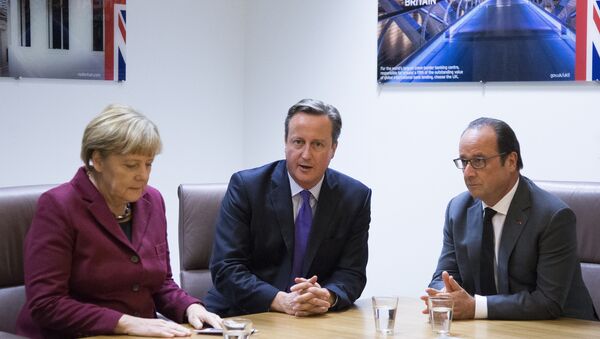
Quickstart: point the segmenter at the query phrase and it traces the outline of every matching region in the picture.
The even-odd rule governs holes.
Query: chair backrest
[[[600,183],[594,182],[541,181],[535,181],[540,187],[556,195],[568,205],[575,213],[577,220],[577,231],[578,253],[581,264],[583,279],[592,297],[595,309],[600,313],[600,203]]]
[[[181,287],[194,297],[203,298],[209,290],[213,286],[209,269],[210,258],[213,246],[216,219],[221,207],[221,203],[227,188],[227,184],[183,184],[178,187],[179,207],[179,243]]]
[[[0,188],[0,308],[0,336],[7,336],[1,332],[14,333],[18,314],[25,302],[25,297],[23,259],[23,243],[25,235],[31,223],[35,210],[37,201],[40,195],[55,185],[36,185],[32,186],[8,187]]]

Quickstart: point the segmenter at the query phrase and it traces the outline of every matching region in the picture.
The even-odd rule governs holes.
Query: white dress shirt
[[[497,274],[497,261],[503,227],[509,208],[517,189],[520,178],[517,181],[508,193],[499,201],[493,206],[488,206],[482,201],[482,208],[484,211],[487,206],[498,212],[492,217],[492,222],[494,230],[494,251],[495,255],[494,260],[494,273],[496,288],[498,279]],[[475,319],[486,319],[488,316],[487,301],[487,297],[475,294]]]
[[[301,206],[302,199],[299,193],[305,189],[297,184],[288,172],[289,181],[290,183],[291,195],[293,206],[293,211],[294,221],[295,221]],[[311,194],[310,203],[312,211],[313,217],[314,217],[316,211],[316,207],[324,177],[324,175],[317,184],[311,188],[309,190]]]

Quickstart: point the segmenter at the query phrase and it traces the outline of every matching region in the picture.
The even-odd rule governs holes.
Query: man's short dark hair
[[[463,133],[471,129],[479,129],[486,126],[490,127],[495,131],[497,139],[497,148],[499,153],[505,153],[501,157],[501,161],[503,165],[508,154],[515,152],[517,155],[517,167],[522,170],[523,166],[523,163],[520,151],[520,145],[514,132],[510,126],[503,121],[493,118],[481,117],[469,123],[469,124]]]
[[[333,106],[316,99],[302,99],[288,110],[287,116],[285,120],[285,139],[287,140],[289,128],[289,123],[294,115],[300,112],[313,115],[326,115],[332,123],[332,136],[333,144],[337,144],[339,136],[341,132],[342,122],[339,111]]]

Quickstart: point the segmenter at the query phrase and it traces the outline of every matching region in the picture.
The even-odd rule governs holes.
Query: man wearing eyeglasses
[[[447,207],[442,251],[432,281],[421,299],[427,301],[428,296],[444,293],[450,294],[454,301],[454,319],[553,319],[561,316],[592,320],[596,318],[590,295],[583,282],[577,254],[575,216],[571,209],[556,197],[538,187],[530,180],[519,173],[523,166],[519,143],[512,129],[504,121],[488,118],[480,118],[471,122],[462,134],[459,145],[459,158],[454,159],[455,166],[462,170],[467,191],[452,199]]]

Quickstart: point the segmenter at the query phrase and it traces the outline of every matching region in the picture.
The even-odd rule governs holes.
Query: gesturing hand
[[[428,294],[419,298],[425,302],[426,308],[421,312],[424,314],[429,314],[428,303],[428,298],[440,294],[446,294],[451,296],[454,302],[453,315],[453,319],[473,319],[475,312],[475,299],[465,291],[455,279],[445,271],[442,274],[442,279],[444,283],[444,288],[441,290],[437,290],[432,288],[428,288],[424,291]]]
[[[451,275],[444,271],[442,274],[442,278],[444,282],[445,288],[449,293],[453,299],[454,303],[453,314],[453,319],[473,319],[475,314],[475,298],[465,291],[455,280]]]

